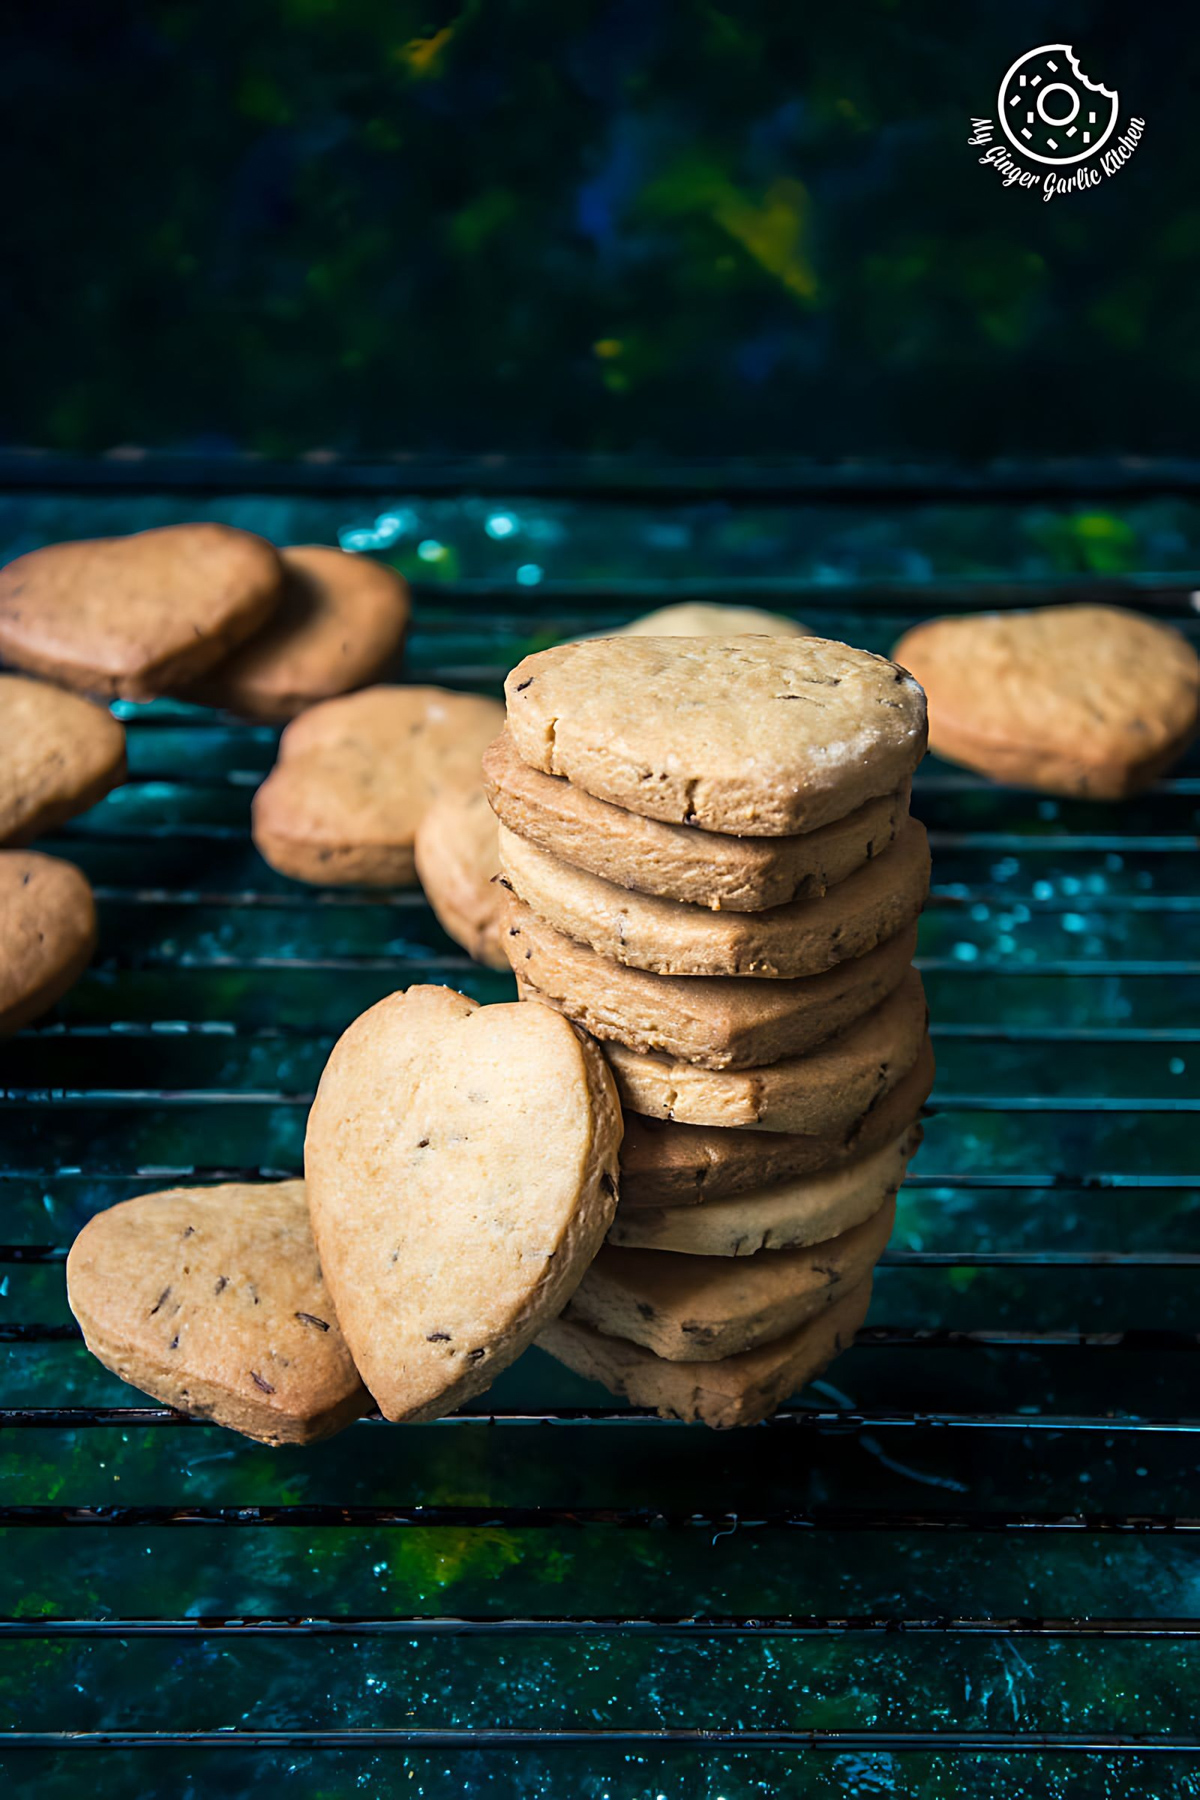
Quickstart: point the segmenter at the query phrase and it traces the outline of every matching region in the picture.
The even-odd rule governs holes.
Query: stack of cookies
[[[614,638],[558,647],[527,658],[508,676],[506,731],[484,756],[485,783],[499,822],[506,950],[522,997],[546,1001],[602,1040],[627,1116],[618,1208],[608,1241],[542,1345],[574,1368],[659,1411],[720,1426],[757,1420],[819,1371],[860,1325],[933,1075],[924,994],[911,962],[930,869],[924,831],[908,814],[910,779],[926,745],[925,700],[919,685],[895,663],[822,639]]]

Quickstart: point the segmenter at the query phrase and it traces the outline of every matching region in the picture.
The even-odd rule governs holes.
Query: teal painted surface
[[[1195,1418],[1196,1352],[1160,1337],[1119,1347],[1072,1345],[1070,1333],[1196,1331],[1200,1243],[1197,822],[1200,764],[1193,758],[1155,793],[1126,806],[1086,806],[995,789],[932,762],[922,769],[914,805],[935,834],[934,896],[920,935],[940,1062],[935,1104],[869,1323],[1016,1334],[977,1348],[856,1346],[802,1400],[808,1411],[865,1415],[865,1422],[779,1425],[725,1438],[666,1424],[361,1426],[312,1451],[269,1452],[207,1427],[61,1426],[6,1431],[0,1473],[2,1503],[59,1506],[435,1505],[650,1509],[709,1521],[660,1529],[605,1525],[14,1528],[0,1549],[0,1617],[126,1619],[162,1614],[524,1618],[666,1615],[1200,1621],[1200,1566],[1194,1534],[789,1530],[752,1521],[813,1507],[1105,1515],[1196,1514],[1198,1433],[1153,1424]],[[270,874],[248,844],[248,800],[272,758],[273,734],[162,706],[129,709],[131,782],[50,843],[87,869],[102,894],[97,964],[45,1025],[1,1047],[4,1243],[64,1245],[97,1207],[164,1184],[161,1169],[299,1166],[306,1099],[335,1036],[366,1004],[411,979],[448,980],[487,1000],[508,997],[508,978],[467,966],[418,895],[321,895]],[[1103,1641],[997,1632],[822,1632],[806,1638],[579,1636],[0,1640],[0,1730],[658,1729],[1144,1733],[1170,1745],[1194,1736],[1198,1647],[1144,1635]],[[526,648],[637,611],[623,584],[711,579],[791,587],[779,604],[873,649],[939,603],[940,583],[989,576],[1188,575],[1197,519],[1183,502],[1007,509],[650,508],[396,501],[381,551],[424,582],[407,675],[490,690]],[[1197,1758],[1010,1749],[907,1750],[628,1746],[422,1749],[0,1751],[0,1769],[20,1794],[236,1793],[601,1796],[911,1795],[1195,1794]],[[10,546],[207,512],[294,539],[378,529],[373,502],[66,497],[4,502],[0,522]],[[0,1407],[139,1405],[139,1400],[68,1340],[0,1344]],[[606,1403],[606,1395],[531,1352],[481,1403],[507,1413]],[[0,1324],[68,1322],[59,1263],[0,1266]],[[927,581],[928,591],[868,603],[855,578]],[[454,585],[505,583],[500,599]]]

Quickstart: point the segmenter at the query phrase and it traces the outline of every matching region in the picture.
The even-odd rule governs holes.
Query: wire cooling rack
[[[409,1429],[366,1419],[326,1446],[271,1452],[142,1400],[86,1357],[65,1304],[62,1263],[73,1233],[100,1206],[174,1183],[298,1173],[306,1108],[332,1041],[362,1008],[412,980],[448,981],[486,1001],[510,997],[509,979],[473,966],[440,931],[420,894],[304,889],[269,872],[248,841],[249,798],[273,759],[275,732],[165,703],[120,709],[129,726],[130,783],[44,846],[76,859],[97,885],[102,940],[94,967],[47,1021],[0,1047],[0,1768],[13,1793],[180,1793],[669,1795],[1197,1792],[1199,1264],[1200,969],[1196,759],[1135,803],[1089,806],[1004,790],[930,761],[914,787],[936,860],[920,949],[940,1067],[926,1133],[857,1345],[768,1425],[725,1437],[652,1419],[531,1352],[465,1415]],[[685,593],[784,605],[819,630],[880,650],[930,612],[1095,591],[1018,548],[1046,543],[1046,509],[843,510],[833,519],[774,503],[425,498],[388,509],[347,496],[185,498],[146,491],[23,496],[0,507],[14,550],[41,538],[128,528],[204,512],[295,540],[349,533],[422,577],[409,677],[491,692],[521,654]],[[1103,591],[1197,631],[1187,580],[1106,581]]]

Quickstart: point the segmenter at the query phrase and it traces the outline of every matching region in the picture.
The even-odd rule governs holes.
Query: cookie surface
[[[502,942],[506,896],[498,881],[498,827],[483,789],[478,786],[441,795],[428,809],[417,830],[414,847],[417,875],[427,898],[444,930],[475,959],[493,968],[508,970],[509,964]]]
[[[800,1134],[697,1126],[628,1114],[622,1149],[619,1218],[642,1206],[678,1208],[754,1192],[768,1186],[830,1169],[885,1147],[917,1117],[932,1089],[935,1072],[932,1048],[927,1037],[911,1070],[849,1126],[834,1133]]]
[[[779,637],[800,637],[812,635],[803,625],[783,615],[755,608],[698,602],[683,602],[658,609],[615,629],[611,636],[711,636],[726,637],[746,634]]]
[[[505,680],[508,727],[519,756],[537,770],[565,778],[591,794],[648,817],[736,835],[785,835],[818,828],[907,782],[925,750],[925,698],[913,677],[887,660],[820,638],[631,638],[596,640],[547,650],[524,659]]]
[[[47,1011],[77,981],[89,962],[96,945],[96,913],[90,885],[77,867],[56,857],[30,851],[0,850],[0,1034],[12,1033]]]
[[[654,820],[599,799],[559,777],[547,775],[521,761],[506,730],[483,755],[484,778],[495,813],[508,829],[552,856],[626,888],[716,910],[755,912],[825,892],[889,846],[908,814],[910,787],[870,800],[845,817],[809,833],[777,838],[742,838]]]
[[[197,523],[153,529],[126,537],[62,543],[27,553],[0,571],[0,654],[10,663],[87,693],[145,701],[205,672],[265,623],[275,606],[282,586],[282,567],[273,546],[253,534],[219,524]]]
[[[511,895],[505,900],[503,947],[516,976],[519,992],[553,1005],[601,1040],[619,1041],[634,1051],[656,1052],[714,1069],[757,1067],[805,1051],[870,1010],[899,984],[910,965],[917,940],[913,927],[860,958],[850,959],[819,975],[787,981],[766,981],[747,977],[707,978],[662,976],[616,963],[557,932]]]
[[[566,1315],[604,1333],[629,1340],[670,1361],[714,1361],[752,1349],[792,1331],[861,1285],[868,1277],[890,1237],[895,1215],[895,1200],[888,1200],[864,1223],[825,1243],[795,1251],[765,1251],[747,1258],[703,1257],[604,1245],[577,1290]]]
[[[334,1314],[313,1243],[302,1181],[169,1190],[130,1199],[92,1218],[74,1242],[67,1263],[68,1296],[90,1352],[121,1378],[166,1404],[272,1444],[303,1443],[332,1434],[371,1408]]]
[[[631,891],[563,862],[500,826],[499,835],[500,868],[517,898],[556,930],[607,958],[656,974],[699,977],[801,978],[820,974],[842,961],[863,956],[914,923],[928,895],[930,862],[925,828],[910,817],[890,846],[824,895],[755,913],[720,912]]]
[[[670,1362],[625,1339],[605,1335],[569,1316],[554,1321],[540,1336],[538,1346],[583,1377],[597,1381],[635,1406],[653,1408],[661,1417],[706,1424],[718,1429],[754,1424],[772,1415],[788,1398],[819,1376],[837,1354],[850,1347],[868,1312],[871,1298],[870,1277],[796,1330],[753,1349],[715,1362]]]
[[[106,709],[46,683],[19,676],[0,674],[0,844],[18,845],[50,830],[96,803],[125,777],[125,738],[123,728]]]
[[[615,1206],[621,1117],[612,1083],[597,1051],[552,1010],[527,1003],[484,1007],[445,988],[415,987],[381,1001],[352,1025],[329,1057],[309,1120],[304,1157],[314,1233],[341,1324],[363,1378],[384,1413],[391,1419],[435,1418],[485,1388],[564,1306],[608,1228]]]
[[[671,1208],[619,1208],[607,1241],[619,1246],[676,1252],[689,1255],[738,1257],[769,1250],[787,1250],[822,1242],[861,1224],[897,1193],[921,1136],[920,1127],[910,1124],[904,1133],[883,1148],[859,1159],[736,1197]]]
[[[623,1106],[631,1111],[683,1123],[798,1133],[830,1133],[847,1129],[915,1065],[926,1035],[928,1016],[920,977],[911,970],[890,996],[864,1018],[804,1054],[748,1070],[707,1070],[682,1060],[637,1053],[618,1043],[605,1044],[605,1053],[614,1072]]]
[[[916,628],[898,642],[894,653],[928,689],[932,747],[940,754],[999,780],[1068,795],[1119,799],[1148,785],[1186,749],[1200,725],[1200,662],[1187,640],[1170,626],[1118,608],[1077,604],[1030,611],[937,619]]]
[[[275,613],[260,631],[200,680],[181,691],[180,698],[228,710],[248,719],[271,722],[288,720],[311,705],[379,681],[381,677],[396,670],[411,612],[408,584],[396,572],[370,558],[326,546],[282,547],[283,584]]]
[[[297,879],[324,884],[404,885],[415,881],[414,838],[426,809],[444,792],[478,785],[481,752],[497,733],[503,712],[498,702],[430,687],[379,686],[327,701],[306,711],[283,731],[275,767],[253,799],[252,830],[257,849],[274,868]]]

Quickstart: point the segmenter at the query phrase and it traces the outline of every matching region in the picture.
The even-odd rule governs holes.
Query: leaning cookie
[[[96,943],[96,913],[91,888],[85,876],[71,863],[33,851],[0,851],[0,1035],[13,1033],[45,1012],[75,984],[91,959]]]
[[[648,817],[736,835],[769,837],[814,830],[905,784],[926,750],[925,699],[917,682],[894,662],[819,638],[632,638],[604,639],[550,649],[525,658],[506,678],[507,726],[518,755],[537,770],[563,778],[602,799]]]
[[[786,1334],[757,1347],[716,1361],[669,1361],[628,1340],[602,1333],[568,1313],[545,1329],[538,1340],[539,1347],[579,1375],[598,1382],[635,1406],[653,1409],[660,1417],[700,1423],[719,1429],[750,1425],[771,1416],[788,1397],[816,1379],[838,1354],[850,1347],[869,1310],[872,1283],[869,1277],[842,1298]]]
[[[503,945],[506,894],[499,884],[497,823],[481,786],[447,792],[433,802],[418,826],[414,844],[416,871],[425,895],[445,932],[475,960],[504,971],[510,967]]]
[[[0,675],[0,844],[19,845],[51,830],[96,803],[125,777],[125,734],[108,710],[47,683],[14,675]]]
[[[867,1281],[887,1242],[895,1220],[896,1202],[888,1199],[872,1217],[836,1238],[805,1249],[763,1252],[746,1258],[706,1257],[604,1246],[576,1291],[568,1316],[605,1333],[632,1341],[668,1361],[717,1361],[772,1341],[816,1316]]]
[[[415,987],[383,1000],[350,1026],[330,1056],[309,1118],[305,1149],[309,1204],[321,1262],[351,1351],[382,1412],[394,1421],[435,1418],[482,1391],[566,1304],[610,1226],[616,1203],[621,1116],[612,1081],[597,1049],[551,1009],[526,1003],[484,1007],[443,987]]]
[[[269,1444],[304,1443],[330,1435],[372,1408],[338,1325],[313,1244],[302,1181],[172,1189],[128,1200],[94,1217],[78,1235],[67,1261],[68,1298],[90,1351],[115,1374],[162,1402]]]
[[[267,625],[200,680],[179,690],[182,699],[227,710],[251,720],[281,722],[322,701],[363,687],[397,671],[411,609],[407,584],[394,570],[363,556],[320,545],[287,547],[279,552],[285,577],[278,605]]]
[[[1032,611],[944,618],[920,625],[899,641],[894,654],[928,690],[931,747],[939,754],[1004,782],[1072,796],[1117,800],[1145,788],[1182,755],[1200,729],[1200,659],[1183,635],[1167,624],[1117,608],[1076,604]]]
[[[10,663],[86,693],[146,701],[204,673],[267,622],[278,599],[284,574],[274,547],[253,534],[219,524],[197,523],[153,529],[126,537],[64,543],[33,551],[0,570],[0,654]]]
[[[252,833],[257,848],[271,867],[298,880],[323,884],[407,885],[416,879],[414,839],[424,813],[442,793],[479,785],[481,753],[503,722],[501,705],[485,698],[426,687],[377,686],[331,700],[306,711],[284,730],[275,767],[253,798]]]

